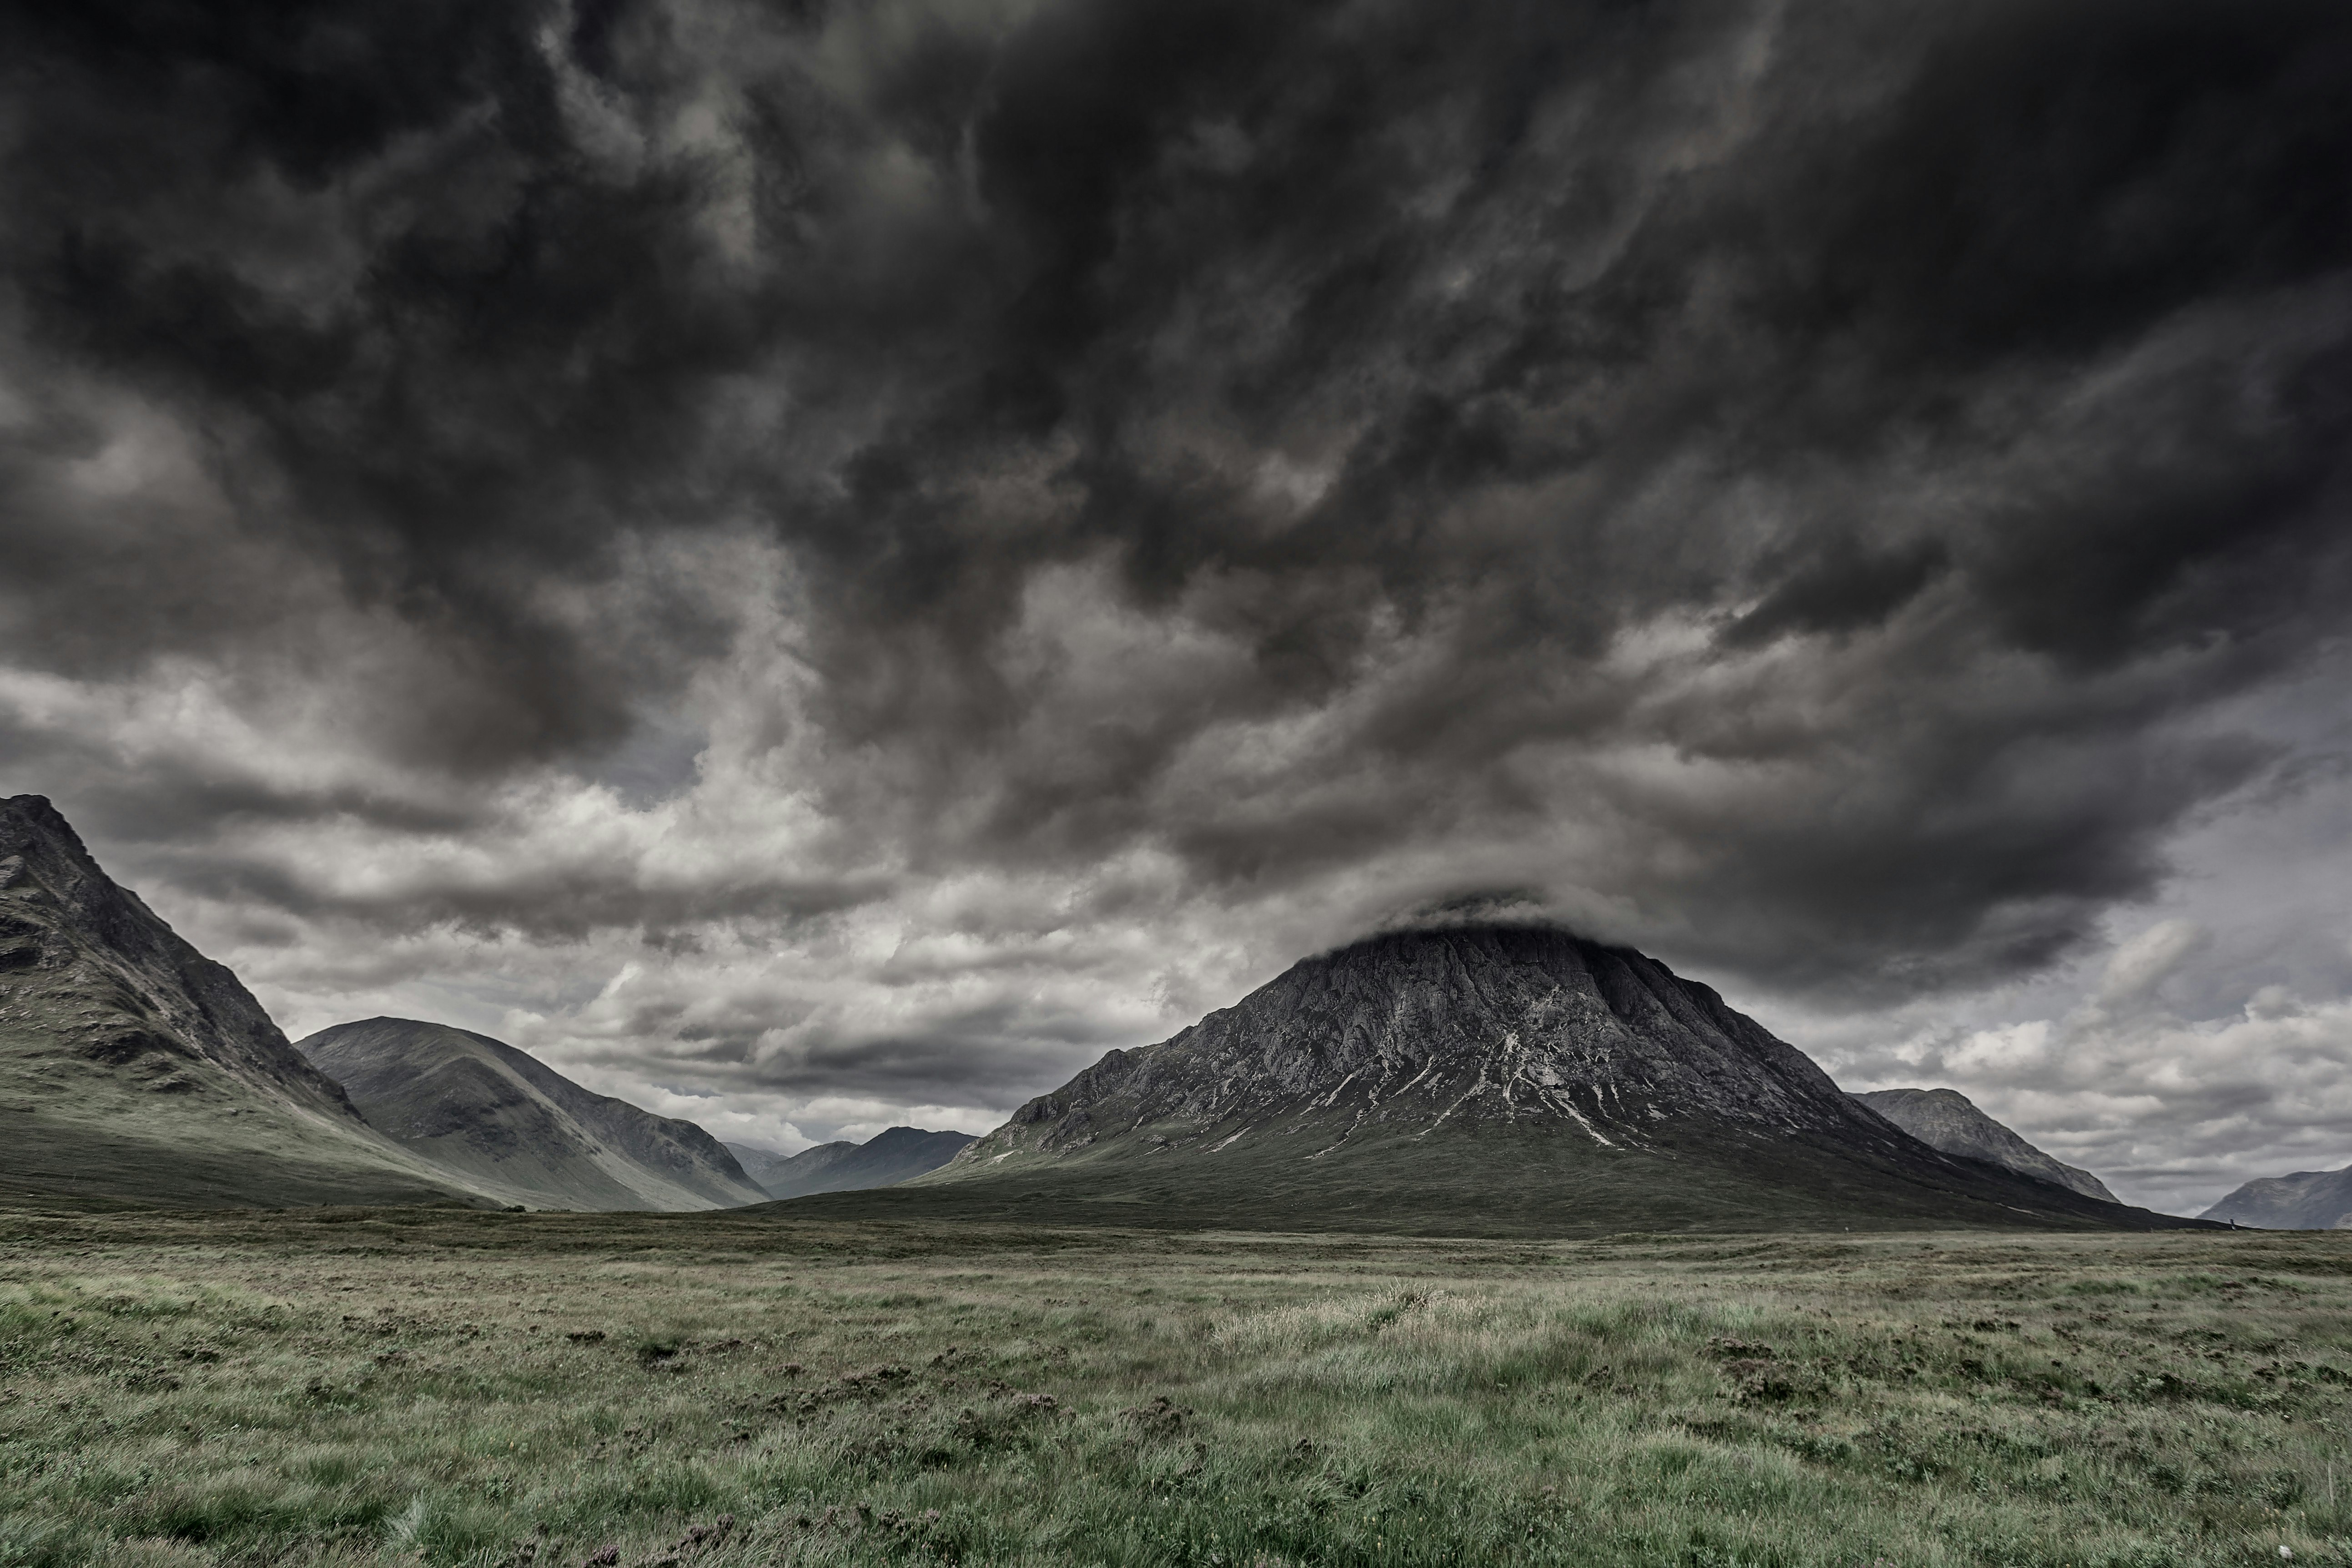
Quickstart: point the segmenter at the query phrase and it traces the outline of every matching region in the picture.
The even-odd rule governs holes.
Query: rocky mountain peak
[[[1426,1132],[1449,1124],[1553,1123],[1602,1147],[1647,1148],[1678,1127],[1721,1123],[1765,1131],[1883,1139],[1886,1124],[1858,1111],[1811,1060],[1726,1005],[1716,993],[1638,953],[1544,927],[1497,925],[1412,931],[1377,936],[1303,962],[1241,1001],[1150,1048],[1112,1052],[1057,1092],[1035,1099],[958,1162],[989,1162],[1016,1149],[1045,1153],[1133,1138],[1160,1148],[1191,1144],[1214,1131],[1223,1146],[1290,1122],[1336,1123],[1329,1149],[1371,1126]]]
[[[0,1186],[194,1205],[485,1200],[408,1155],[366,1123],[340,1086],[304,1060],[233,972],[198,952],[134,893],[112,881],[48,799],[29,794],[0,801]]]
[[[0,942],[13,950],[0,966],[43,970],[60,985],[87,994],[92,1003],[79,1014],[68,1038],[83,1058],[132,1073],[167,1092],[202,1092],[202,1079],[183,1070],[193,1057],[304,1110],[363,1126],[341,1088],[310,1067],[231,971],[197,952],[131,891],[118,885],[99,867],[76,832],[46,797],[29,795],[0,801],[0,891],[13,895],[0,920]]]
[[[2101,1202],[1979,1159],[1942,1153],[1843,1093],[1811,1060],[1700,985],[1641,953],[1547,927],[1492,923],[1381,934],[1308,959],[1158,1046],[1110,1052],[1054,1092],[1037,1097],[942,1168],[885,1193],[809,1198],[824,1212],[1201,1225],[1556,1235],[1628,1231],[1963,1224],[2159,1228],[2194,1223]]]

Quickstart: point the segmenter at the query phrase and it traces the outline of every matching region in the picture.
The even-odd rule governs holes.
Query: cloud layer
[[[1965,1024],[1977,998],[2097,959],[2120,909],[2160,897],[2200,825],[2336,783],[2352,427],[2352,23],[2336,5],[1265,5],[585,0],[572,5],[54,6],[3,23],[0,243],[0,748],[9,788],[47,792],[163,909],[236,961],[298,1026],[383,1007],[464,1012],[583,1072],[776,1140],[922,1114],[975,1127],[1107,1046],[1155,1038],[1315,947],[1449,899],[1518,896],[1839,1032],[1860,1007]],[[2205,1047],[2064,1001],[2046,1015],[2067,1060],[2173,1060]],[[2185,1127],[2186,1089],[2133,1125]]]

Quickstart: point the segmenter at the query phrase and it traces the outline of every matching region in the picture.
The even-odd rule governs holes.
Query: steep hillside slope
[[[2048,1181],[2102,1202],[2118,1202],[2095,1175],[2056,1160],[1976,1107],[1966,1096],[1948,1088],[1906,1088],[1857,1093],[1853,1097],[1925,1142],[1946,1152],[1984,1159],[2027,1175]]]
[[[529,1208],[699,1210],[765,1202],[769,1195],[748,1177],[725,1147],[696,1123],[655,1115],[625,1101],[586,1090],[526,1053],[488,1037],[434,1023],[382,1017],[334,1026],[297,1043],[312,1065],[341,1085],[369,1122],[412,1152],[472,1185]]]
[[[2236,1189],[2203,1214],[2202,1218],[2265,1229],[2352,1229],[2352,1166],[2330,1172],[2297,1173],[2276,1178],[2255,1179]]]
[[[760,1185],[777,1200],[825,1192],[864,1190],[897,1184],[940,1167],[974,1140],[973,1135],[951,1131],[933,1131],[902,1126],[890,1128],[862,1144],[846,1142],[827,1142],[790,1156],[744,1146],[728,1145]]]
[[[369,1128],[340,1087],[310,1067],[230,971],[196,952],[136,897],[110,879],[47,799],[26,795],[0,802],[0,1187],[64,1195],[193,1206],[488,1201]]]
[[[1814,1063],[1699,986],[1640,954],[1546,929],[1496,926],[1386,934],[1308,961],[1157,1047],[1110,1053],[1059,1089],[1033,1100],[940,1171],[897,1189],[803,1199],[814,1213],[951,1214],[1193,1224],[1561,1234],[1647,1230],[1944,1224],[2165,1227],[2196,1223],[2095,1201],[1984,1162],[1937,1152],[1838,1090]]]

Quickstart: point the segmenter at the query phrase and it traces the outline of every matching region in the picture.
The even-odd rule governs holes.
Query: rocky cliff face
[[[585,1210],[701,1210],[768,1201],[724,1145],[693,1122],[657,1116],[625,1101],[589,1091],[526,1053],[488,1037],[428,1022],[382,1017],[331,1026],[299,1041],[299,1048],[318,1068],[341,1085],[371,1124],[460,1181],[525,1207]]]
[[[2117,1202],[2098,1178],[2088,1172],[2059,1162],[1981,1110],[1958,1091],[1948,1089],[1905,1088],[1859,1093],[1853,1097],[1923,1142],[1945,1152],[1988,1160],[2024,1174],[2058,1184],[2102,1202]]]
[[[1059,1089],[1034,1100],[940,1171],[897,1191],[971,1205],[1026,1184],[1030,1201],[1173,1206],[1202,1215],[1378,1224],[1411,1211],[1437,1226],[1570,1229],[1938,1222],[2165,1225],[2187,1223],[2109,1205],[1929,1147],[1839,1090],[1813,1062],[1700,986],[1638,953],[1544,929],[1494,926],[1382,935],[1303,963],[1235,1005],[1149,1048],[1112,1052]]]
[[[200,1205],[479,1200],[370,1129],[341,1089],[302,1058],[231,971],[197,952],[139,899],[110,879],[46,798],[24,795],[0,802],[0,1181],[47,1192]]]
[[[1491,1124],[1545,1124],[1601,1148],[1639,1152],[1695,1126],[1735,1128],[1768,1136],[1808,1132],[1900,1152],[1910,1141],[1850,1101],[1811,1060],[1723,1004],[1719,996],[1639,954],[1541,930],[1494,928],[1386,935],[1300,964],[1244,1000],[1151,1048],[1112,1052],[1062,1089],[1032,1101],[960,1159],[973,1165],[1014,1152],[1063,1153],[1113,1142],[1223,1150],[1296,1126],[1337,1127],[1317,1155],[1330,1154],[1370,1128],[1427,1132]]]
[[[2201,1215],[2200,1218],[2265,1229],[2352,1230],[2352,1166],[2332,1172],[2301,1173],[2248,1182]]]

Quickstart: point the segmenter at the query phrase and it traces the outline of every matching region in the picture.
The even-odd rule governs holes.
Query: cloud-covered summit
[[[1939,996],[2029,975],[2099,942],[2110,910],[2162,887],[2179,836],[2231,805],[2325,780],[2344,739],[2325,677],[2342,667],[2352,393],[2352,18],[2331,4],[1298,5],[957,3],[775,6],[700,0],[252,8],[100,1],[1,21],[0,301],[0,784],[47,794],[320,1025],[434,976],[484,1023],[694,1095],[987,1110],[1403,909],[1512,889],[1591,931],[1825,1006]]]

